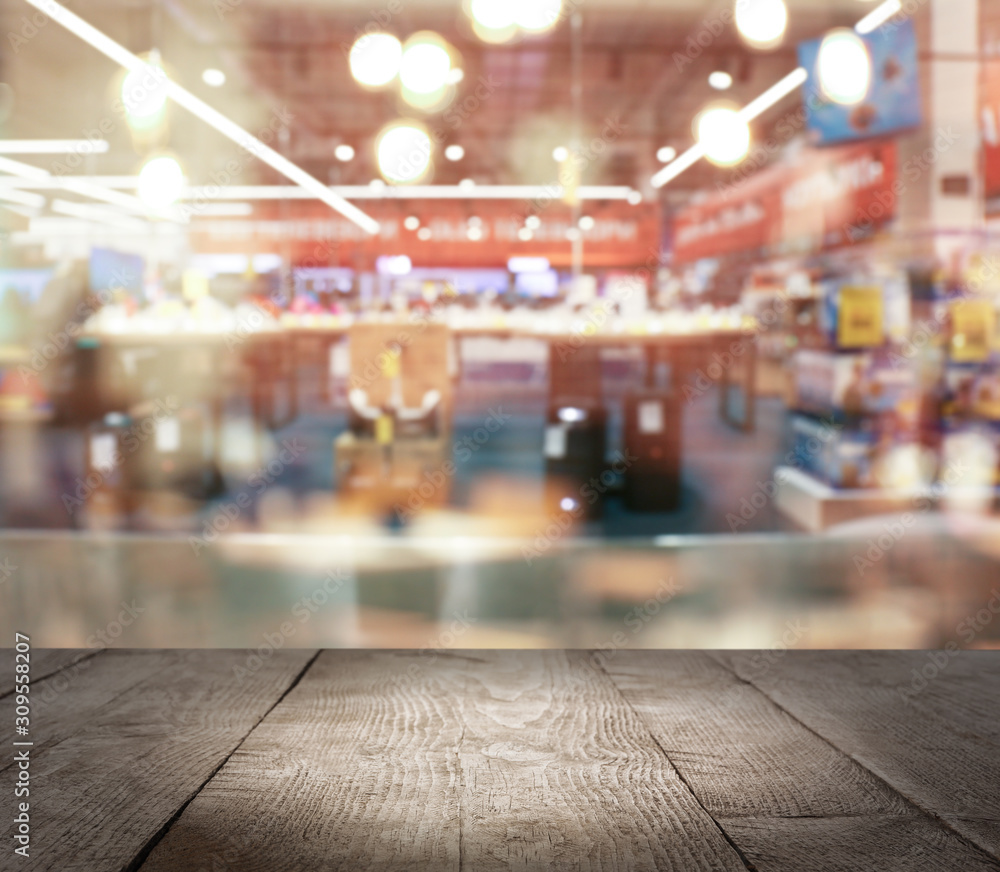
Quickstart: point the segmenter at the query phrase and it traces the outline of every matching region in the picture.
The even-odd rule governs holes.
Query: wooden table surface
[[[761,872],[948,872],[1000,870],[1000,653],[859,652],[315,651],[284,648],[263,659],[248,651],[33,651],[32,660],[31,859],[16,858],[6,837],[0,869],[282,872],[286,870],[757,870]],[[0,654],[0,723],[12,730],[14,712],[12,651]],[[3,816],[9,833],[14,765],[6,754]]]

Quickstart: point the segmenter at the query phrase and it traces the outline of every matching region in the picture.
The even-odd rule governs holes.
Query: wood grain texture
[[[262,661],[240,651],[109,651],[74,663],[71,654],[40,652],[34,662],[60,671],[32,684],[32,860],[10,868],[163,872],[403,870],[651,870],[748,872],[1000,872],[1000,860],[992,855],[1000,765],[998,654],[953,657],[920,692],[900,694],[932,654],[769,652],[363,651],[281,651]],[[0,722],[11,723],[14,696],[0,698]]]
[[[618,652],[602,659],[604,667],[700,801],[743,853],[762,872],[798,872],[803,869],[827,872],[867,869],[922,868],[909,853],[914,844],[935,845],[937,868],[955,870],[1000,869],[987,855],[921,812],[870,771],[849,758],[773,703],[769,698],[703,653]],[[851,846],[851,850],[825,850],[826,840],[832,845]],[[865,856],[867,865],[859,866],[857,858]],[[815,853],[816,845],[825,845],[822,854]]]
[[[435,660],[417,653],[324,651],[295,688],[252,734],[190,805],[141,868],[143,872],[230,869],[242,872],[310,872],[314,870],[459,870],[459,743],[462,730],[455,691],[457,679],[445,658]]]
[[[98,655],[101,651],[93,649],[35,649],[30,652],[31,681],[38,682],[82,661]],[[0,698],[14,691],[14,676],[15,652],[13,648],[0,649]]]
[[[312,653],[307,651],[281,651],[264,660],[251,679],[241,686],[234,677],[234,666],[246,667],[249,651],[130,652],[108,651],[101,656],[32,721],[32,736],[44,740],[33,752],[31,769],[32,857],[16,868],[64,872],[125,869],[198,790],[303,670]],[[10,696],[0,702],[0,717],[8,724]],[[41,682],[32,693],[44,693],[47,682]]]
[[[33,756],[38,757],[46,748],[58,745],[81,732],[85,725],[100,717],[106,706],[138,685],[159,677],[160,673],[177,659],[176,655],[166,656],[159,652],[142,651],[129,656],[107,652],[75,662],[46,679],[39,682],[32,677],[30,698],[31,720],[29,739],[33,742]],[[0,718],[13,710],[13,697],[0,701]],[[11,759],[3,758],[0,762],[0,772],[15,765]],[[173,711],[168,714],[171,719],[180,713]]]
[[[873,652],[796,652],[763,671],[752,669],[750,654],[718,655],[791,714],[931,814],[938,817],[994,857],[1000,858],[1000,658],[993,652]]]
[[[470,652],[461,704],[464,733],[462,739],[462,867],[473,870],[671,870],[689,872],[697,870],[746,870],[742,861],[669,764],[647,730],[610,681],[585,652],[508,652]]]
[[[973,845],[957,842],[954,835],[939,827],[928,826],[928,821],[915,817],[878,816],[839,818],[750,818],[728,819],[721,822],[757,871],[790,870],[797,872],[996,872],[1000,867]]]
[[[243,870],[475,869],[708,870],[743,872],[745,865],[683,785],[605,675],[587,667],[585,654],[527,652],[450,654],[326,652],[289,696],[253,734],[184,813],[143,867],[143,872],[198,869],[209,859]]]

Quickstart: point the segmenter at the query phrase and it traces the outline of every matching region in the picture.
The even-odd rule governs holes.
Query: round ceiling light
[[[168,156],[161,156],[148,160],[139,172],[137,191],[140,200],[151,209],[162,210],[177,202],[181,195],[184,183],[183,171],[176,159]]]
[[[508,0],[471,0],[469,9],[473,22],[488,30],[495,31],[503,31],[514,25],[514,4]]]
[[[468,9],[474,31],[479,38],[486,42],[496,44],[507,42],[517,34],[518,30],[514,20],[514,7],[511,0],[471,0]]]
[[[843,105],[857,105],[867,96],[872,83],[872,60],[865,42],[853,31],[844,28],[832,31],[822,39],[817,60],[817,73],[820,87],[824,95],[834,102]]]
[[[428,32],[422,32],[415,35],[408,40],[403,52],[399,70],[400,79],[404,88],[419,95],[430,95],[441,90],[447,86],[451,69],[451,56],[442,39],[435,34]]]
[[[213,68],[203,70],[202,79],[205,84],[211,87],[220,87],[224,85],[226,81],[226,74],[221,70]]]
[[[140,69],[130,71],[123,80],[121,92],[122,103],[126,109],[128,123],[134,127],[147,127],[156,123],[161,117],[166,105],[169,80],[167,75],[160,63],[158,53],[151,52],[147,63]]]
[[[385,86],[393,80],[399,72],[403,52],[401,43],[395,36],[385,33],[363,34],[356,40],[349,53],[349,64],[352,75],[356,81],[364,86],[373,88]]]
[[[716,90],[728,90],[733,84],[733,76],[727,72],[718,70],[710,73],[708,80],[710,87]]]
[[[696,122],[697,138],[705,153],[707,160],[718,166],[734,166],[744,159],[749,151],[750,143],[750,131],[748,123],[740,117],[736,110],[726,107],[715,107],[702,112]]]
[[[543,33],[553,28],[558,22],[562,14],[562,0],[515,0],[513,12],[514,22],[525,31],[535,34]]]
[[[747,43],[754,48],[767,49],[776,47],[782,41],[788,22],[788,11],[784,0],[735,0],[735,20],[738,31]]]
[[[399,122],[383,129],[376,141],[376,155],[380,172],[387,181],[399,184],[410,184],[420,181],[426,177],[431,167],[431,154],[432,148],[430,136],[423,127],[413,122]]]

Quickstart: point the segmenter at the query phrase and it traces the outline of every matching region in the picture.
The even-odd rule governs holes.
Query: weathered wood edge
[[[316,649],[303,667],[280,695],[255,723],[250,726],[240,740],[208,776],[184,801],[158,831],[143,846],[122,872],[138,872],[156,847],[168,833],[190,804],[212,780],[246,741],[253,732],[301,681],[314,664],[322,652],[322,649]]]
[[[936,822],[971,850],[980,854],[985,858],[995,863],[1000,863],[1000,853],[994,853],[968,836],[960,829],[956,827],[953,820],[948,817],[940,815],[922,804],[915,798],[910,796],[877,771],[853,754],[844,750],[833,741],[803,721],[774,698],[765,688],[751,678],[747,678],[740,674],[734,661],[734,656],[746,652],[734,651],[705,651],[704,653],[723,668],[732,673],[736,680],[752,687],[768,699],[771,703],[798,723],[806,730],[813,734],[862,768],[926,817]]]

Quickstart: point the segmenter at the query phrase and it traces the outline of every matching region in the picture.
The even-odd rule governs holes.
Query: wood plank
[[[32,664],[65,664],[51,679],[33,681],[32,764],[33,869],[253,870],[416,869],[725,870],[729,872],[998,872],[1000,860],[991,859],[1000,730],[997,654],[952,656],[938,678],[911,695],[912,671],[932,661],[929,653],[767,653],[616,652],[613,656],[561,651],[453,652],[327,651],[302,675],[312,651],[279,651],[241,684],[232,669],[248,666],[248,651],[107,651],[74,665],[69,655],[39,650]],[[14,697],[0,698],[0,721],[9,723]]]
[[[55,734],[59,739],[34,750],[31,768],[32,858],[23,868],[61,871],[127,868],[191,798],[302,672],[313,652],[285,650],[264,659],[250,680],[240,684],[234,675],[234,667],[246,667],[251,651],[108,651],[95,659],[32,724],[32,735]],[[12,696],[0,701],[0,717],[5,724],[11,716]],[[95,702],[82,712],[73,705],[92,694]],[[48,682],[41,682],[32,692],[44,692]]]
[[[84,660],[100,654],[100,649],[33,649],[30,653],[31,680],[38,682]],[[0,651],[0,698],[14,691],[14,679],[15,649],[3,647]]]
[[[462,741],[462,866],[476,870],[676,870],[746,870],[742,860],[680,779],[646,729],[604,673],[593,667],[587,652],[541,651],[476,652],[464,671],[465,685],[460,697],[465,730]]]
[[[720,655],[734,669],[795,717],[928,812],[940,818],[994,857],[1000,858],[1000,657],[996,652],[960,652],[814,652],[799,652],[776,661],[768,670],[754,669],[751,654]],[[923,683],[918,678],[924,670],[937,677]],[[947,664],[936,670],[935,661]]]
[[[458,747],[462,729],[455,699],[456,680],[445,657],[433,660],[416,652],[366,651],[324,651],[290,694],[276,707],[186,809],[142,867],[143,872],[230,868],[248,872],[309,872],[313,870],[459,870],[459,788]]]
[[[927,826],[928,818],[876,816],[837,818],[749,818],[727,819],[722,822],[727,832],[744,850],[758,872],[774,870],[794,870],[798,872],[963,872],[970,870],[995,872],[1000,867],[972,845],[956,846],[956,836],[943,828]]]
[[[154,651],[134,651],[125,656],[119,651],[112,656],[108,653],[75,662],[46,680],[38,681],[32,673],[31,692],[30,739],[34,744],[33,756],[38,757],[45,748],[57,745],[78,734],[114,700],[138,685],[154,679],[176,662],[177,656]],[[4,758],[0,763],[0,772],[13,766],[13,760]],[[171,719],[184,712],[168,712]],[[12,705],[11,698],[5,703]]]
[[[995,870],[999,868],[987,855],[915,808],[882,780],[826,742],[706,653],[618,651],[602,660],[604,667],[701,803],[759,872],[823,872],[869,870]],[[925,862],[909,852],[912,845],[934,846]],[[826,653],[827,660],[836,660],[839,655]]]
[[[216,862],[243,870],[455,870],[460,869],[718,870],[744,872],[745,865],[686,789],[605,676],[586,667],[584,655],[532,652],[483,653],[433,655],[410,652],[325,652],[291,694],[267,718],[189,806],[144,865],[143,872],[197,870]]]

